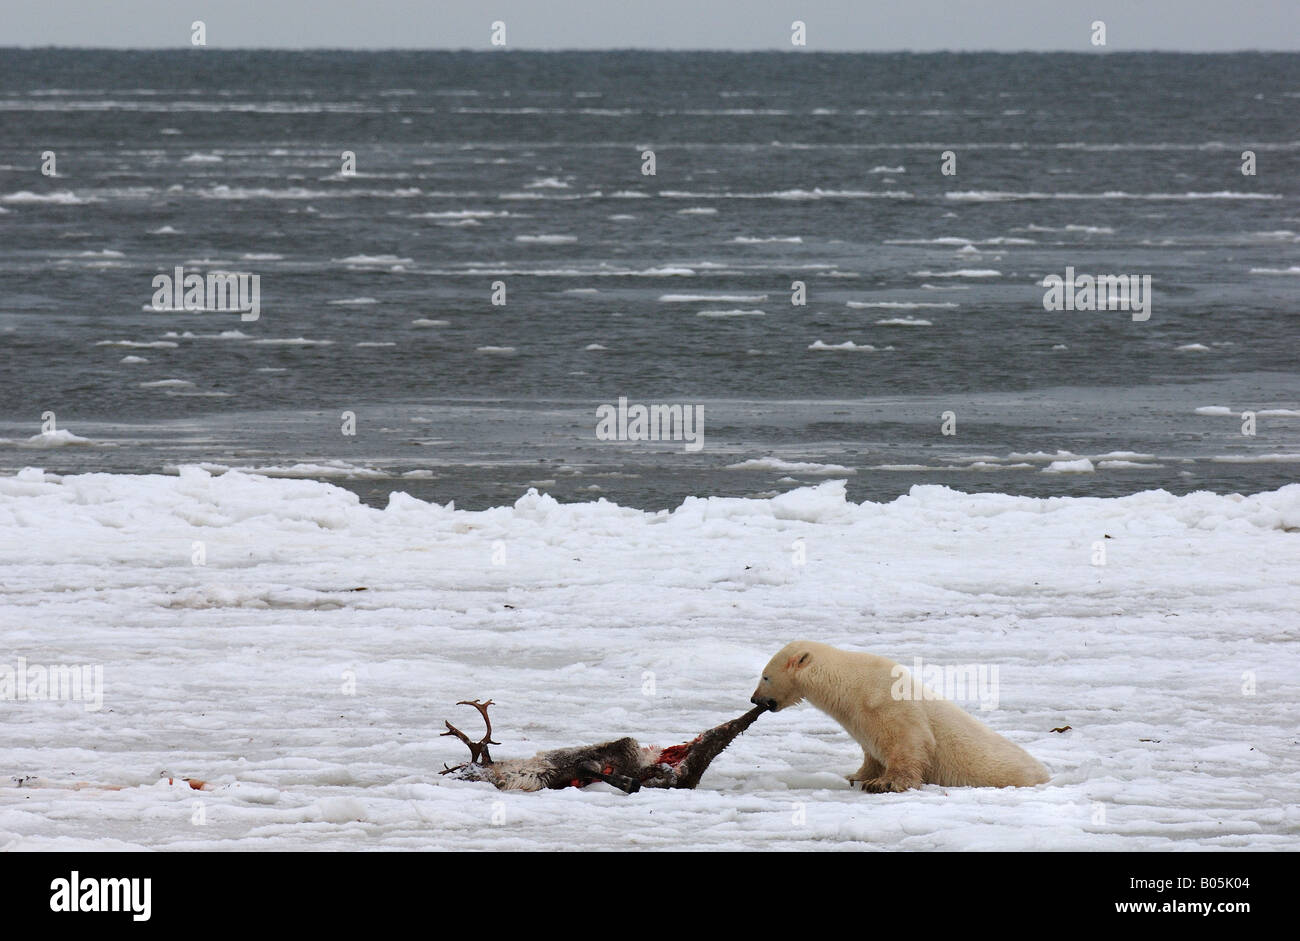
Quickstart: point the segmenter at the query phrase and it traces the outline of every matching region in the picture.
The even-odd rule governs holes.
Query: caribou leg
[[[766,710],[767,706],[757,706],[743,715],[706,731],[686,746],[686,754],[677,765],[677,780],[671,787],[694,789],[712,761],[737,737],[744,731]]]

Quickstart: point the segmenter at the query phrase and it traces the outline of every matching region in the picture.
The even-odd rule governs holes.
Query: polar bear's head
[[[800,703],[804,699],[802,681],[804,672],[812,662],[814,654],[814,645],[806,641],[796,641],[787,645],[771,659],[764,669],[757,687],[750,701],[756,705],[763,706],[774,712]]]

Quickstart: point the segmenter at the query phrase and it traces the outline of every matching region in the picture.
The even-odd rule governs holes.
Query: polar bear
[[[1045,767],[1017,745],[999,735],[952,702],[941,698],[927,687],[920,687],[922,698],[902,698],[897,691],[912,689],[906,669],[888,658],[841,650],[819,642],[795,641],[775,655],[764,670],[751,702],[775,712],[805,700],[837,720],[863,748],[864,763],[848,780],[871,792],[899,792],[925,784],[986,787],[1034,786],[1049,781]]]

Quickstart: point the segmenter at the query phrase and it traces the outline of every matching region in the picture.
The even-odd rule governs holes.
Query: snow
[[[643,512],[602,501],[567,505],[531,490],[513,505],[473,513],[395,493],[381,510],[326,482],[184,468],[175,476],[51,475],[32,468],[0,480],[0,624],[8,640],[5,663],[102,665],[103,708],[67,701],[6,701],[5,776],[35,776],[22,787],[0,787],[0,847],[8,849],[809,849],[1294,849],[1300,801],[1293,706],[1300,692],[1295,613],[1300,583],[1300,484],[1250,496],[1150,491],[1117,498],[1031,498],[918,485],[893,502],[851,504],[839,479],[765,499],[690,498],[674,511]],[[698,790],[620,794],[607,787],[513,795],[436,774],[465,750],[440,734],[444,717],[474,735],[479,728],[456,700],[492,697],[496,758],[632,735],[644,744],[673,745],[745,710],[759,670],[777,648],[799,635],[900,660],[999,666],[999,709],[976,715],[1048,765],[1053,782],[1028,790],[926,788],[902,794],[862,795],[844,781],[862,754],[833,720],[807,706],[763,717],[712,764]],[[1105,544],[1107,565],[1092,565],[1096,542]]]

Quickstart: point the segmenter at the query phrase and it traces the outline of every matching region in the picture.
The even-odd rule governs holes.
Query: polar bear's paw
[[[899,774],[886,773],[877,777],[861,781],[863,791],[870,793],[896,793],[919,787],[923,783],[921,779]]]

